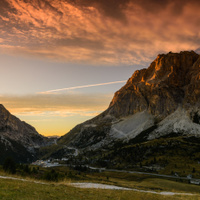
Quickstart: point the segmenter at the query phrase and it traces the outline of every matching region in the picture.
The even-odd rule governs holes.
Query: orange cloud
[[[96,94],[92,95],[90,94],[86,95],[77,93],[71,93],[69,94],[57,94],[51,95],[53,94],[45,95],[30,95],[22,96],[4,95],[0,96],[0,100],[2,104],[14,114],[27,115],[39,115],[37,116],[46,115],[65,116],[72,115],[88,115],[90,112],[92,117],[96,111],[102,111],[108,107],[110,100],[111,102],[112,95],[108,95]]]
[[[93,94],[93,95],[90,94],[86,95],[69,93],[71,94],[53,95],[47,95],[13,96],[1,95],[0,98],[1,103],[13,114],[21,119],[34,126],[41,134],[48,135],[63,135],[66,133],[76,125],[85,121],[99,114],[107,108],[112,97],[112,95]]]
[[[11,46],[16,54],[20,48],[20,53],[25,54],[70,62],[77,62],[98,63],[109,65],[119,65],[142,64],[149,62],[157,53],[171,51],[175,51],[197,49],[200,45],[200,33],[199,28],[200,16],[199,12],[200,4],[198,0],[185,1],[177,0],[168,0],[160,1],[154,0],[150,1],[144,0],[139,1],[133,0],[120,0],[116,1],[108,0],[94,1],[86,0],[83,1],[79,0],[57,0],[53,1],[47,0],[34,0],[30,1],[18,0],[6,0],[9,4],[3,9],[8,11],[0,13],[1,25],[0,34],[4,45]]]

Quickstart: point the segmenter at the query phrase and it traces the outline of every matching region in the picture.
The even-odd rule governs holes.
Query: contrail
[[[124,83],[127,81],[125,80],[121,81],[118,81],[103,83],[96,84],[86,85],[71,87],[58,89],[52,90],[41,92],[38,93],[41,94],[45,94],[57,92],[61,91],[70,90],[85,88],[100,86],[107,85],[115,84],[120,83]]]

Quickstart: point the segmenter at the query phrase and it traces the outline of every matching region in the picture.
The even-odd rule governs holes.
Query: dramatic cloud
[[[134,64],[142,64],[150,61],[157,53],[170,51],[191,50],[197,49],[200,45],[200,32],[199,28],[200,24],[200,2],[197,0],[185,1],[187,0],[165,0],[161,1],[157,0],[143,0],[139,1],[133,0],[53,0],[34,0],[30,1],[22,0],[2,0],[0,11],[0,51],[4,53],[10,53],[14,54],[19,53],[24,55],[44,57],[51,59],[72,62],[83,62],[97,64],[127,65]]]

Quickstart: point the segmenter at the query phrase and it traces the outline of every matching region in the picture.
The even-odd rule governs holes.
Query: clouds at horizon
[[[0,98],[1,103],[11,112],[15,115],[36,115],[40,116],[45,115],[46,112],[51,113],[51,116],[59,116],[64,117],[76,115],[89,116],[94,116],[101,112],[108,107],[110,101],[111,101],[113,94],[93,94],[72,93],[67,94],[51,94],[45,95],[41,94],[31,95],[22,95],[18,96],[14,95],[1,95]]]
[[[99,114],[103,111],[108,107],[113,95],[111,94],[92,94],[72,93],[67,94],[63,94],[33,95],[19,95],[21,96],[14,95],[0,95],[0,101],[5,107],[12,114],[25,121],[35,127],[39,133],[47,136],[50,135],[63,135],[66,133],[76,125],[85,121]]]
[[[34,0],[30,1],[20,0],[4,0],[1,2],[0,15],[0,52],[8,54],[19,54],[27,56],[33,56],[61,61],[109,65],[123,65],[142,64],[150,62],[155,55],[162,52],[188,50],[197,49],[200,45],[200,12],[199,14],[200,2],[197,0],[188,1],[184,0],[165,0],[161,1],[155,0],[150,1],[144,0],[139,1],[133,0],[100,0],[102,1],[94,0]]]

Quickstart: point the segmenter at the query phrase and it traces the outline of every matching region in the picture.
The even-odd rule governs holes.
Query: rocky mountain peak
[[[196,137],[200,137],[200,56],[193,51],[189,52],[186,51],[178,53],[159,54],[147,69],[137,70],[122,88],[116,92],[107,110],[96,117],[83,123],[78,125],[67,134],[60,139],[58,143],[61,145],[56,152],[53,152],[52,156],[60,154],[67,156],[67,152],[72,149],[78,149],[80,154],[81,151],[86,152],[97,150],[98,151],[103,148],[107,150],[118,148],[120,141],[122,146],[126,144],[136,144],[142,142],[147,142],[154,139],[162,137],[169,137],[177,135]]]
[[[127,82],[125,86],[115,93],[113,100],[111,102],[107,112],[108,113],[117,117],[127,116],[146,110],[150,113],[157,116],[162,119],[171,113],[175,111],[178,107],[190,94],[191,90],[189,92],[188,88],[192,89],[192,91],[197,90],[193,99],[190,103],[194,103],[197,93],[198,95],[199,87],[196,83],[192,86],[192,81],[199,79],[199,67],[200,59],[198,54],[193,51],[184,51],[179,53],[174,53],[170,52],[167,54],[160,54],[151,64],[147,69],[137,70]]]
[[[158,83],[166,81],[171,83],[172,84],[179,86],[185,85],[185,78],[186,74],[190,71],[192,66],[196,62],[199,57],[200,56],[193,51],[189,52],[187,51],[183,51],[185,52],[175,53],[170,52],[167,54],[159,54],[156,59],[152,62],[149,68],[136,71],[133,75],[129,80],[130,84],[141,82],[145,82],[147,85],[152,84],[158,84]]]

